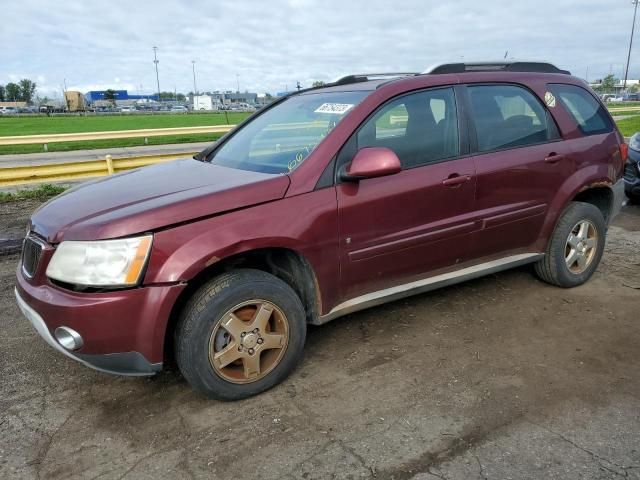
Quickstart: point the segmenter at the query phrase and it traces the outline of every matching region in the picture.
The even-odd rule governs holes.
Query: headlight
[[[63,241],[57,248],[46,270],[46,275],[51,279],[76,285],[99,287],[131,286],[137,284],[144,268],[151,248],[152,236],[148,235],[140,237],[114,240],[94,241]]]
[[[636,151],[640,151],[640,135],[639,133],[635,133],[631,138],[629,142],[629,148],[630,148]]]

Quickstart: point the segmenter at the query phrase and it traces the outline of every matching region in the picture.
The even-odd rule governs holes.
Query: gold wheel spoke
[[[241,333],[247,329],[247,324],[238,318],[234,313],[230,313],[228,318],[222,322],[222,326],[233,336],[236,341],[239,341]]]
[[[241,357],[241,352],[238,351],[238,347],[236,342],[232,342],[222,350],[214,354],[214,362],[218,368],[223,368],[227,366],[236,360]]]
[[[285,342],[285,336],[282,334],[272,334],[263,334],[262,337],[264,339],[264,343],[262,345],[262,350],[271,349],[277,349],[282,348]]]
[[[273,308],[268,304],[262,303],[258,308],[251,323],[251,329],[258,328],[262,332],[266,332],[266,328],[270,318],[273,312]]]
[[[248,379],[258,376],[260,373],[260,353],[258,352],[252,355],[243,356],[242,362],[243,360],[245,378]]]

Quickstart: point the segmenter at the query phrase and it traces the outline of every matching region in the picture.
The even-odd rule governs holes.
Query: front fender
[[[317,279],[322,298],[330,302],[338,293],[339,268],[336,195],[333,187],[295,196],[187,224],[155,233],[152,252],[145,277],[144,284],[156,284],[188,282],[205,269],[231,256],[245,252],[267,248],[284,248],[295,251],[308,261]]]

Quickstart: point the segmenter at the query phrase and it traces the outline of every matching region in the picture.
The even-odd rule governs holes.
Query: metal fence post
[[[108,174],[111,175],[114,173],[114,169],[113,165],[112,156],[108,154],[107,154],[105,158],[107,166]]]

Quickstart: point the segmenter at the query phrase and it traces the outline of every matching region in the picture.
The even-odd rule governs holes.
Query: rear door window
[[[578,86],[566,84],[550,84],[549,87],[552,93],[559,98],[561,104],[566,109],[577,124],[582,133],[586,135],[593,135],[612,131],[613,127],[612,123],[604,107],[586,90]]]
[[[557,127],[546,110],[535,96],[525,88],[513,85],[479,85],[467,87],[471,105],[471,115],[474,122],[477,138],[477,148],[481,152],[519,147],[546,142],[558,138]]]

